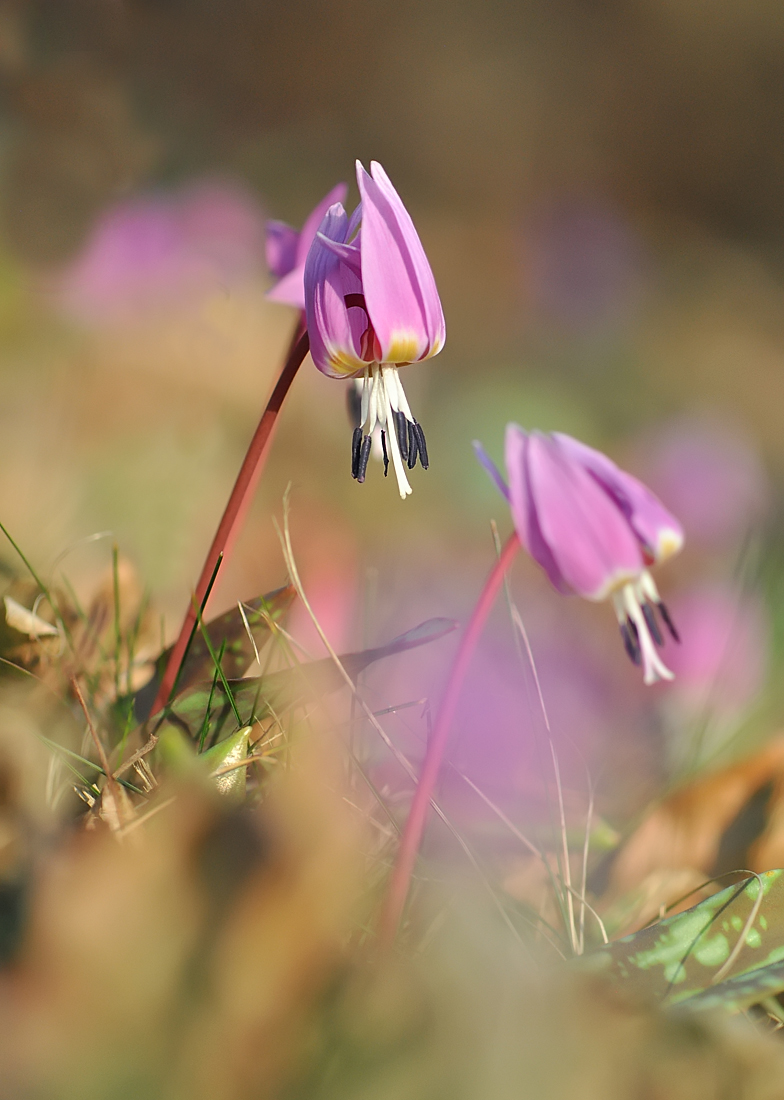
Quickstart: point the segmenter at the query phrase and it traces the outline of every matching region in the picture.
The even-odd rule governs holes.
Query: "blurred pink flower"
[[[314,501],[301,503],[302,510],[296,520],[294,539],[297,550],[298,567],[308,600],[331,645],[339,652],[351,649],[358,584],[358,573],[356,536],[350,526],[336,514]],[[305,650],[315,656],[324,656],[325,649],[306,607],[297,599],[288,618],[288,631]]]
[[[673,650],[669,658],[670,664],[678,679],[678,689],[695,705],[706,705],[713,711],[734,713],[748,705],[763,686],[766,671],[769,629],[764,609],[759,599],[735,591],[727,585],[715,584],[696,588],[681,594],[672,601],[673,611],[683,632],[682,644]]]
[[[627,653],[634,663],[643,665],[645,685],[673,677],[659,657],[656,648],[664,643],[655,609],[674,638],[679,639],[647,567],[664,561],[681,549],[683,538],[681,526],[647,487],[597,451],[562,433],[527,432],[514,423],[507,425],[505,451],[509,488],[479,444],[474,444],[478,456],[508,500],[519,541],[545,571],[555,588],[565,594],[573,593],[594,601],[612,598]]]
[[[61,310],[71,317],[89,324],[130,320],[141,313],[197,299],[219,288],[234,284],[261,273],[264,235],[264,218],[256,201],[239,187],[230,183],[201,181],[168,193],[158,192],[129,199],[107,209],[96,222],[82,250],[57,277],[54,293]]]
[[[524,228],[523,251],[525,290],[532,305],[549,320],[573,331],[589,332],[621,324],[633,311],[642,295],[644,280],[644,256],[641,242],[621,210],[601,200],[586,195],[563,198],[538,211]]]
[[[273,220],[267,221],[265,253],[269,272],[279,280],[266,295],[269,300],[293,306],[301,310],[305,309],[304,275],[305,261],[316,234],[328,210],[333,204],[344,201],[348,190],[346,183],[339,183],[322,199],[309,215],[299,232],[284,222]]]
[[[757,451],[743,435],[718,419],[692,417],[677,420],[663,427],[644,446],[647,479],[664,502],[678,514],[690,539],[709,547],[720,547],[742,536],[752,524],[763,516],[770,494],[768,481]]]

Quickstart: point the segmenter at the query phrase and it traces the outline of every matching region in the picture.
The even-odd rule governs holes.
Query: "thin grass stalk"
[[[509,537],[484,586],[460,643],[428,745],[390,882],[379,928],[379,935],[382,942],[388,943],[395,937],[404,908],[414,867],[424,831],[428,809],[439,774],[452,722],[467,669],[479,638],[510,564],[520,545],[516,532]]]
[[[363,713],[397,761],[402,766],[413,782],[416,782],[416,772],[408,759],[394,744],[364,700],[360,695],[323,630],[305,594],[298,572],[291,542],[288,518],[288,487],[284,499],[284,517],[283,532],[278,527],[278,533],[289,574],[300,599],[327,651]],[[461,834],[432,796],[430,801],[434,811],[450,832],[460,846],[511,933],[519,945],[525,948],[525,944],[485,874]],[[518,543],[514,534],[510,540],[514,540],[516,550]],[[278,625],[277,631],[284,633]]]
[[[114,677],[115,699],[120,697],[120,669],[122,653],[122,635],[119,578],[119,548],[115,542],[112,547],[112,571],[115,648],[114,657]]]
[[[529,640],[522,618],[512,596],[507,575],[504,580],[504,587],[507,604],[512,622],[515,646],[520,661],[524,679],[525,692],[529,710],[533,709],[529,687],[528,676],[529,667],[537,690],[537,698],[546,728],[549,732],[549,722]],[[562,919],[564,930],[568,932],[570,926],[567,899],[569,892],[565,885],[565,880],[561,857],[556,847],[555,855],[559,874],[554,873],[549,859],[542,856],[542,861],[547,873]],[[555,841],[558,834],[554,818],[549,784],[547,783],[545,762],[537,726],[535,741],[540,777],[550,820],[551,834]],[[497,556],[501,555],[501,543],[495,521],[490,521]]]
[[[196,608],[200,608],[217,565],[225,557],[242,522],[266,461],[271,436],[284,400],[309,349],[308,335],[300,321],[283,367],[249,446],[207,556],[167,664],[151,713],[153,715],[162,709],[168,701],[183,659],[196,619]]]
[[[563,881],[568,918],[567,928],[573,952],[579,954],[578,947],[570,866],[563,794],[557,750],[554,743],[545,701],[533,653],[524,623],[517,607],[512,600],[510,605],[513,622],[517,629],[523,642],[535,685],[543,719],[551,760],[556,789],[561,851],[558,855],[558,861]]]

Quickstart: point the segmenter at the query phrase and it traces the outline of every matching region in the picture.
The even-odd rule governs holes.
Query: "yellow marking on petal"
[[[683,537],[679,532],[672,529],[665,529],[658,535],[656,561],[662,561],[676,554],[682,549],[683,543]]]
[[[438,355],[443,348],[445,343],[445,339],[441,337],[438,337],[422,357],[422,360],[424,360]]]
[[[620,570],[613,573],[596,593],[588,595],[584,595],[583,598],[597,602],[603,601],[624,588],[627,584],[636,582],[640,575],[639,571]]]
[[[416,334],[408,330],[397,330],[392,334],[389,346],[384,355],[384,361],[392,363],[410,363],[418,358],[420,343]]]
[[[349,377],[364,371],[367,365],[364,361],[356,357],[346,353],[344,350],[327,345],[326,349],[328,356],[329,366],[338,374],[343,377]]]

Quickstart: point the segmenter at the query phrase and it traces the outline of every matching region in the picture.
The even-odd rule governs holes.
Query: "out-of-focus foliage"
[[[561,962],[574,949],[623,961],[670,935],[670,964],[696,958],[690,922],[714,915],[723,895],[706,878],[745,868],[763,874],[782,864],[782,731],[784,708],[784,432],[784,157],[784,17],[774,0],[584,3],[573,0],[428,0],[415,4],[162,0],[9,0],[0,7],[0,518],[47,585],[30,580],[9,544],[0,554],[0,990],[0,1093],[46,1098],[425,1097],[780,1097],[784,1069],[778,1037],[763,1037],[764,1013],[721,1021],[702,1009],[746,1006],[776,989],[781,964],[691,985],[694,1017],[662,1012],[626,985]],[[318,198],[352,171],[354,158],[381,160],[412,213],[440,288],[449,340],[436,361],[405,368],[405,386],[426,430],[432,464],[403,505],[376,461],[364,486],[351,481],[346,388],[304,365],[286,403],[259,493],[203,617],[224,681],[201,634],[161,728],[142,727],[144,695],[171,640],[296,319],[267,300],[262,233],[268,215],[299,225]],[[397,951],[374,955],[374,920],[456,639],[404,645],[411,623],[466,619],[495,554],[489,523],[507,524],[506,507],[472,457],[474,437],[498,460],[505,422],[569,432],[604,450],[650,484],[685,525],[686,551],[658,577],[683,639],[663,653],[677,681],[645,692],[625,660],[610,610],[563,600],[521,559],[509,581],[531,643],[536,676],[500,600],[465,680],[437,800]],[[303,606],[285,589],[246,613],[259,661],[236,601],[285,583],[286,571],[272,520],[290,483],[293,546],[308,599],[369,711],[350,695]],[[562,829],[548,730],[564,787]],[[644,972],[661,998],[663,969]]]
[[[600,972],[609,970],[615,979],[629,986],[633,995],[669,1005],[685,1005],[690,1008],[722,1007],[734,1013],[784,991],[784,948],[781,870],[772,870],[719,892],[683,913],[662,920],[616,942],[585,960]],[[743,993],[739,994],[739,978],[744,978]],[[724,988],[723,978],[734,984]]]

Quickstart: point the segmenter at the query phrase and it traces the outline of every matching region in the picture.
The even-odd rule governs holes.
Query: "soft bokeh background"
[[[595,5],[563,0],[267,4],[256,0],[8,0],[0,9],[0,518],[41,570],[63,569],[82,592],[108,563],[111,540],[78,541],[108,530],[143,578],[171,638],[295,322],[293,311],[264,302],[263,221],[269,215],[297,224],[338,179],[353,181],[353,159],[382,161],[416,220],[441,291],[449,337],[441,357],[405,374],[410,401],[428,434],[432,469],[414,472],[414,496],[403,504],[375,467],[363,487],[351,481],[344,386],[304,367],[286,407],[263,485],[213,603],[215,611],[280,584],[286,575],[271,518],[291,482],[292,527],[303,580],[336,647],[383,640],[432,614],[465,618],[494,556],[490,519],[510,530],[504,505],[471,454],[476,437],[500,460],[505,422],[576,433],[648,480],[685,523],[689,548],[658,579],[685,637],[664,654],[679,674],[675,687],[644,691],[622,652],[611,611],[562,599],[521,559],[513,575],[568,779],[580,796],[587,761],[604,815],[623,823],[669,777],[778,728],[783,637],[780,487],[784,464],[784,8],[770,0],[621,0]],[[452,759],[488,792],[519,807],[530,793],[536,711],[525,694],[507,617],[500,607],[470,676]],[[365,687],[379,706],[438,696],[452,641],[368,675]],[[426,735],[421,706],[389,719],[392,734],[414,754]],[[451,798],[481,817],[482,807],[455,778]],[[319,647],[303,616],[292,629],[315,653]]]

